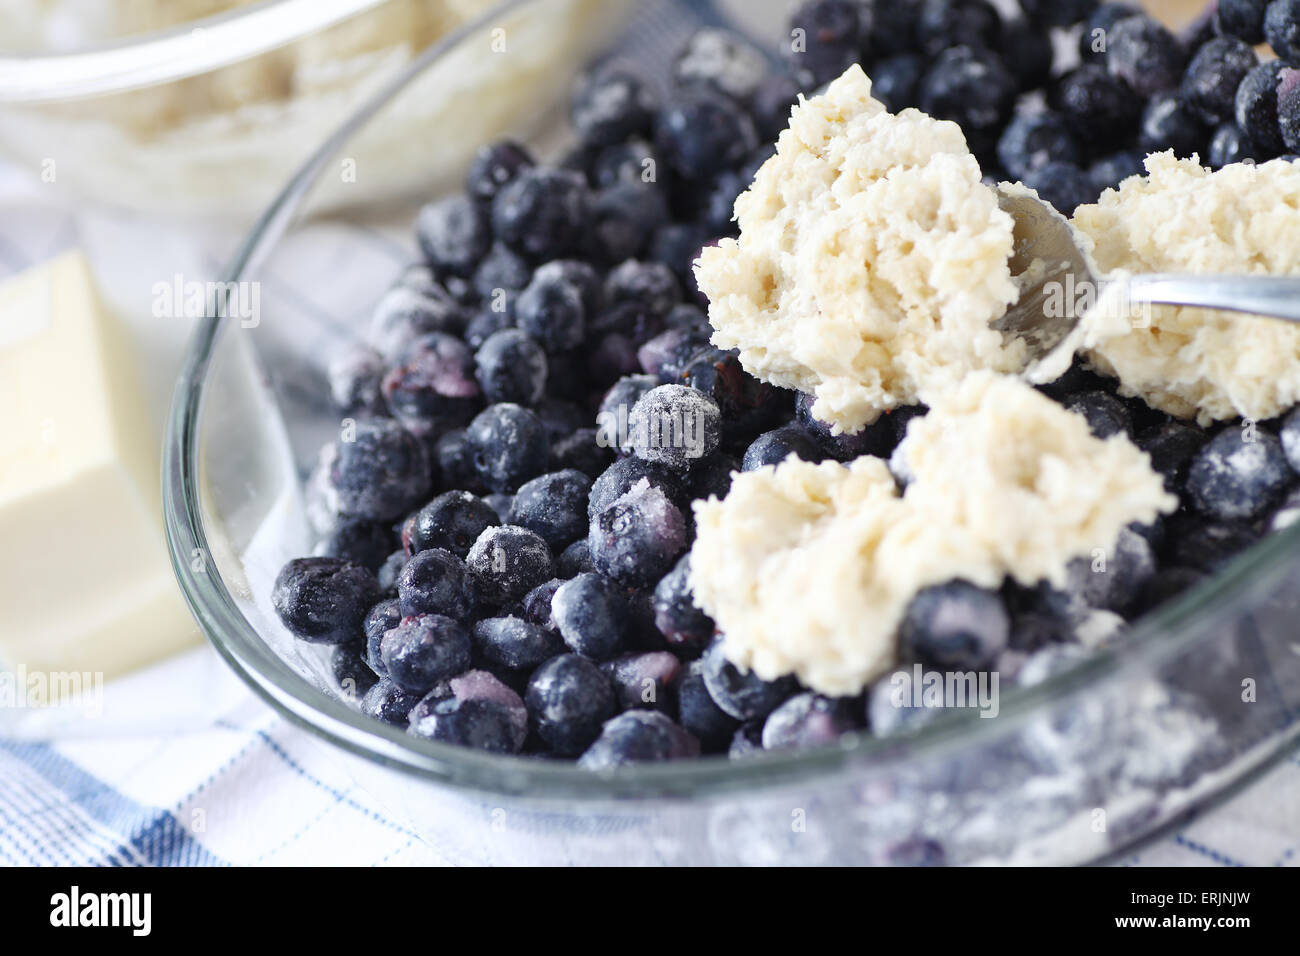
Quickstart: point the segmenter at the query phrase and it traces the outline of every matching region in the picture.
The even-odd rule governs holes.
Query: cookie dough
[[[715,345],[738,349],[746,371],[767,382],[815,394],[814,415],[841,431],[855,432],[898,404],[910,404],[956,384],[971,369],[1018,373],[1026,361],[1022,343],[1008,346],[990,326],[1018,296],[1008,263],[1013,243],[1013,219],[998,208],[995,191],[981,183],[981,172],[958,126],[909,109],[893,116],[871,96],[871,82],[856,64],[819,95],[796,105],[776,150],[734,206],[741,236],[705,250],[694,267],[700,288],[707,295]]]
[[[1178,506],[1144,454],[1123,435],[1104,440],[1093,437],[1085,421],[1016,379],[979,371],[937,400],[928,416],[913,420],[900,450],[912,479],[902,494],[884,461],[866,456],[846,466],[833,462],[810,464],[792,457],[779,465],[736,475],[727,498],[695,503],[698,536],[691,552],[691,583],[697,603],[718,621],[728,659],[768,680],[794,673],[813,690],[832,695],[853,695],[897,662],[896,630],[910,600],[922,588],[959,578],[993,589],[1009,576],[1028,586],[1045,579],[1063,585],[1068,561],[1079,556],[1111,552],[1121,529],[1132,522],[1149,522]]]

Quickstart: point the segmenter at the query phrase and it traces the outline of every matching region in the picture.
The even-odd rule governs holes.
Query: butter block
[[[160,440],[137,381],[125,332],[101,304],[85,256],[74,251],[0,284],[0,455],[0,665],[35,672],[94,672],[107,680],[195,643],[199,635],[177,588],[168,559],[162,525],[160,490]]]

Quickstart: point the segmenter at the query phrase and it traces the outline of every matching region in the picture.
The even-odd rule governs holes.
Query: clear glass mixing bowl
[[[908,736],[880,740],[864,733],[819,750],[635,767],[597,775],[560,762],[497,756],[444,746],[368,720],[336,695],[323,656],[288,636],[269,608],[268,591],[281,562],[310,550],[301,483],[321,442],[341,426],[327,402],[321,367],[331,344],[360,337],[367,310],[415,251],[408,237],[413,205],[394,221],[360,214],[316,222],[302,216],[314,190],[326,187],[357,139],[402,111],[403,92],[448,66],[481,56],[497,18],[430,52],[323,144],[260,220],[229,268],[226,280],[265,290],[259,324],[209,317],[193,341],[172,409],[164,463],[167,531],[179,582],[204,632],[240,676],[279,713],[320,740],[364,787],[451,861],[501,863],[1077,863],[1110,857],[1231,789],[1291,749],[1300,726],[1300,654],[1295,653],[1300,607],[1300,525],[1266,540],[1202,586],[1151,615],[1118,644],[1032,687],[1003,687],[995,719],[958,711]],[[639,60],[665,66],[670,52],[698,22],[678,2],[640,2],[631,25]],[[558,24],[572,0],[524,0],[502,13]],[[528,91],[552,133],[562,128],[551,86]],[[469,121],[445,132],[475,146],[496,133]]]

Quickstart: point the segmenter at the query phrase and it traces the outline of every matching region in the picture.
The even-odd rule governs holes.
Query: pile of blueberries
[[[1174,129],[1213,114],[1230,123],[1236,86],[1259,74],[1246,41],[1224,32],[1195,51],[1122,5],[1046,0],[1025,3],[1025,18],[1004,24],[983,0],[927,0],[923,3],[816,0],[796,9],[790,26],[806,30],[807,46],[779,68],[739,37],[715,29],[698,32],[674,62],[671,93],[660,101],[640,78],[613,63],[583,78],[569,112],[580,145],[555,165],[539,164],[522,145],[504,140],[480,150],[463,192],[424,206],[415,230],[424,261],[407,269],[377,304],[365,342],[333,358],[328,387],[347,429],[325,449],[308,486],[308,510],[324,539],[315,556],[289,561],[274,582],[272,601],[287,630],[306,642],[328,645],[338,687],[368,715],[435,740],[502,753],[569,759],[591,768],[713,754],[810,747],[859,730],[887,737],[932,718],[935,709],[897,705],[890,675],[854,699],[827,699],[788,679],[765,682],[726,661],[712,620],[694,604],[687,576],[695,500],[726,494],[732,475],[796,456],[811,461],[890,457],[919,407],[898,408],[857,435],[835,435],[810,415],[810,397],[765,385],[744,372],[735,353],[715,349],[691,266],[701,247],[735,232],[731,205],[769,154],[794,100],[863,60],[892,109],[914,104],[962,123],[975,149],[1000,155],[1009,173],[1089,176],[1089,193],[1137,167],[1119,160],[1137,145],[1154,149],[1152,116],[1176,103]],[[1256,539],[1299,515],[1300,416],[1273,423],[1230,423],[1215,435],[1117,395],[1114,383],[1077,366],[1044,391],[1106,436],[1124,432],[1146,451],[1184,507],[1169,520],[1126,530],[1104,573],[1079,561],[1066,589],[1009,585],[994,593],[957,581],[918,594],[898,635],[903,662],[938,671],[999,669],[1005,679],[1032,683],[1121,631],[1127,622],[1198,582]],[[1049,81],[1049,28],[1088,16],[1111,31],[1111,51],[1053,83],[1053,109],[1013,116],[1013,101]],[[1299,41],[1289,0],[1280,0],[1263,21],[1281,52]],[[1238,4],[1222,0],[1218,23],[1236,30]],[[1237,139],[1259,136],[1252,110]]]

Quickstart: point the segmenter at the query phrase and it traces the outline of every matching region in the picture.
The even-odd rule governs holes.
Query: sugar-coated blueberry
[[[1003,25],[1000,50],[1004,62],[1017,80],[1022,91],[1035,91],[1047,84],[1052,75],[1055,63],[1056,53],[1051,34],[1052,29],[1023,16],[1014,16],[1005,20]]]
[[[1278,90],[1278,108],[1279,126],[1286,148],[1292,153],[1300,152],[1300,69],[1288,69],[1281,72]]]
[[[397,362],[402,353],[416,340],[431,333],[459,334],[465,329],[470,317],[464,306],[457,302],[441,287],[418,289],[397,285],[383,295],[373,311],[367,336],[368,343],[389,363]]]
[[[707,650],[702,660],[702,673],[710,695],[719,708],[734,718],[744,721],[764,718],[797,690],[797,682],[792,676],[784,676],[772,681],[765,681],[752,671],[742,670],[725,657],[722,640],[718,640]]]
[[[1250,431],[1230,426],[1212,439],[1196,455],[1188,469],[1187,492],[1194,507],[1204,515],[1222,521],[1247,520],[1258,517],[1279,499],[1295,478],[1280,441],[1272,435],[1261,430]]]
[[[987,0],[922,0],[915,29],[917,42],[921,52],[932,57],[958,45],[976,46],[989,50],[998,50],[1001,37],[1002,21],[996,7]]]
[[[1053,103],[1082,142],[1090,143],[1122,140],[1137,124],[1143,105],[1142,100],[1133,93],[1121,79],[1109,73],[1105,66],[1095,63],[1087,63],[1059,78],[1052,92]]]
[[[762,752],[762,743],[761,739],[763,723],[763,719],[754,719],[742,723],[734,732],[727,750],[728,757],[733,760],[739,760]]]
[[[383,357],[374,349],[365,345],[355,344],[341,350],[332,356],[327,369],[327,376],[331,400],[337,410],[345,415],[379,415],[385,411],[386,405],[381,389],[381,384],[386,368]]]
[[[1024,184],[1035,190],[1041,199],[1049,203],[1063,215],[1070,218],[1079,206],[1095,202],[1097,198],[1097,191],[1090,176],[1078,166],[1061,162],[1050,162],[1029,172],[1023,177]]]
[[[910,602],[899,630],[899,643],[904,653],[928,665],[944,670],[975,671],[987,668],[1008,645],[1010,623],[1006,608],[998,594],[961,580],[922,589]]]
[[[1244,77],[1236,93],[1234,114],[1238,126],[1246,133],[1250,140],[1270,155],[1281,154],[1285,148],[1278,116],[1278,91],[1285,66],[1282,61],[1274,60],[1259,64]]]
[[[383,596],[373,572],[345,559],[329,557],[311,557],[291,560],[278,573],[271,591],[272,604],[285,627],[299,639],[313,643],[337,645],[361,639],[364,616]]]
[[[644,478],[590,520],[588,539],[592,561],[598,571],[629,587],[650,586],[667,572],[687,547],[687,527],[682,513],[661,489]]]
[[[389,679],[406,693],[426,694],[435,684],[467,669],[471,660],[471,642],[465,627],[457,621],[439,614],[422,614],[403,618],[396,627],[386,632],[381,642],[381,657]]]
[[[1126,150],[1101,157],[1088,168],[1089,177],[1098,193],[1106,189],[1116,188],[1127,178],[1144,174],[1145,169],[1144,165],[1145,153],[1139,150]]]
[[[418,439],[399,424],[391,420],[376,419],[356,423],[354,432],[330,447],[327,456],[329,485],[336,497],[339,513],[356,519],[393,520],[407,512],[429,493],[432,479],[427,452]]]
[[[376,673],[371,669],[366,661],[366,644],[362,641],[355,641],[344,644],[334,645],[330,655],[331,673],[338,688],[345,698],[355,701],[364,696],[378,680]]]
[[[1206,163],[1213,169],[1217,170],[1236,163],[1255,160],[1265,155],[1247,134],[1232,120],[1220,125],[1213,133],[1207,152]]]
[[[588,516],[591,520],[608,508],[643,478],[652,486],[661,489],[670,500],[682,507],[686,504],[682,476],[663,466],[634,457],[618,459],[593,481],[588,504]]]
[[[1121,20],[1143,13],[1139,6],[1128,2],[1109,2],[1100,4],[1086,19],[1079,40],[1079,50],[1081,59],[1085,62],[1092,60],[1104,61],[1105,57],[1109,51],[1111,31]]]
[[[442,548],[429,548],[414,555],[403,569],[397,580],[398,597],[403,615],[439,614],[461,621],[468,620],[475,608],[475,596],[465,561],[451,552]]]
[[[1151,99],[1144,111],[1139,128],[1138,139],[1141,148],[1149,153],[1172,149],[1181,159],[1204,153],[1211,132],[1195,110],[1191,109],[1178,93],[1163,93]]]
[[[390,522],[363,520],[341,520],[322,545],[321,554],[350,561],[377,573],[397,543]]]
[[[600,734],[604,721],[616,712],[616,702],[614,692],[609,680],[594,663],[576,654],[562,654],[539,666],[528,682],[525,700],[531,721],[541,739],[558,755],[572,757],[582,753]]]
[[[1126,432],[1131,429],[1131,420],[1126,407],[1121,400],[1106,392],[1093,390],[1074,394],[1064,404],[1067,409],[1082,416],[1087,420],[1090,430],[1095,437],[1103,439]]]
[[[695,389],[682,385],[658,385],[641,396],[632,409],[628,419],[630,451],[638,457],[683,472],[716,450],[720,441],[720,409],[712,398]]]
[[[585,325],[585,308],[580,287],[566,277],[563,270],[543,266],[534,273],[528,285],[519,296],[516,305],[516,318],[519,328],[538,342],[549,352],[561,352],[577,347],[583,340]]]
[[[1097,0],[1021,0],[1021,6],[1026,15],[1039,22],[1052,26],[1068,26],[1084,20],[1094,13],[1097,7]]]
[[[532,530],[512,525],[500,525],[485,529],[469,551],[466,562],[479,590],[488,601],[501,605],[521,598],[533,588],[552,577],[553,561],[551,553],[544,540]]]
[[[387,676],[382,660],[381,644],[384,633],[398,625],[402,618],[399,601],[394,597],[375,604],[367,613],[363,621],[362,628],[366,642],[366,659],[368,664],[375,673],[382,677]]]
[[[711,28],[695,31],[672,64],[672,75],[678,85],[685,88],[702,85],[712,88],[740,102],[748,102],[770,71],[763,55],[748,42],[733,31]]]
[[[811,91],[841,75],[846,68],[857,60],[864,26],[871,12],[863,5],[849,0],[806,0],[793,10],[789,18],[787,34],[793,39],[784,48],[790,72],[802,90]]]
[[[926,61],[918,54],[904,53],[883,60],[875,65],[871,72],[873,97],[884,103],[889,110],[896,113],[908,108],[915,108],[919,100],[920,82],[926,70]]]
[[[574,542],[566,548],[557,561],[556,571],[561,578],[566,580],[588,571],[594,571],[594,566],[591,562],[589,544],[585,537]]]
[[[1167,490],[1176,491],[1181,489],[1188,464],[1208,440],[1208,436],[1197,427],[1179,422],[1172,422],[1142,431],[1135,440],[1138,447],[1149,455],[1153,469],[1163,476]]]
[[[1152,548],[1145,538],[1127,527],[1120,531],[1111,553],[1103,560],[1088,556],[1077,558],[1068,565],[1069,590],[1078,594],[1089,607],[1123,613],[1134,603],[1146,583],[1156,571],[1156,558]]]
[[[1004,121],[1011,113],[1018,87],[1016,80],[996,55],[986,50],[963,45],[945,49],[935,57],[920,86],[919,97],[920,108],[935,118],[953,120],[960,125],[973,151],[979,154],[987,153],[995,146]]]

